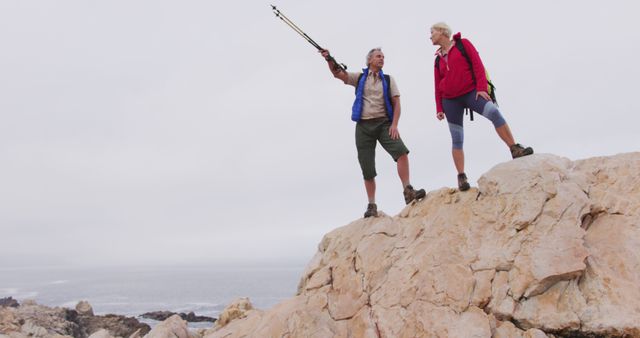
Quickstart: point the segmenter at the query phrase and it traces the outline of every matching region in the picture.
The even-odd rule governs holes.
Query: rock
[[[493,333],[492,338],[523,338],[524,331],[519,329],[511,322],[500,322]]]
[[[13,308],[0,308],[0,334],[14,332],[19,331],[22,324],[20,322],[19,318],[17,317]]]
[[[27,335],[27,336],[36,337],[44,337],[49,335],[49,334],[48,330],[40,326],[39,326],[34,322],[30,320],[29,320],[24,323],[21,328],[21,332]]]
[[[94,313],[91,305],[86,301],[80,301],[76,306],[75,308],[78,314],[78,315],[89,316],[94,316]]]
[[[101,329],[90,335],[88,338],[114,338],[109,332],[108,330],[102,329]]]
[[[174,315],[176,315],[176,313],[168,311],[154,311],[152,312],[148,312],[141,315],[142,318],[150,319],[158,321],[163,321]]]
[[[178,315],[184,320],[188,322],[215,322],[216,320],[215,318],[204,316],[197,316],[194,312],[190,312],[186,314],[184,313],[176,313],[168,311],[155,311],[153,312],[148,312],[141,315],[142,319],[143,318],[151,319],[159,321],[163,321],[174,315]]]
[[[143,335],[150,331],[150,327],[133,318],[115,315],[95,316],[84,305],[78,306],[82,309],[87,309],[83,315],[74,310],[62,308],[52,308],[39,305],[32,301],[26,302],[16,308],[0,308],[0,334],[9,334],[13,338],[23,335],[37,337],[66,337],[85,338],[103,329],[111,336],[118,337],[129,337],[134,334]],[[101,336],[105,333],[97,333]]]
[[[215,327],[205,332],[205,337],[458,337],[640,337],[640,256],[636,253],[640,244],[640,152],[575,161],[547,154],[536,154],[497,165],[479,179],[479,186],[464,192],[446,188],[430,192],[423,200],[409,205],[395,217],[383,216],[373,219],[360,219],[326,234],[300,280],[297,295],[266,311],[240,308],[236,302],[226,308]]]
[[[16,300],[11,297],[6,297],[8,298],[0,298],[0,307],[14,307],[14,308],[19,306],[19,304]]]
[[[190,312],[186,314],[182,313],[179,313],[180,317],[188,322],[215,322],[216,320],[215,318],[206,316],[199,316],[194,313],[195,312]]]
[[[141,329],[136,330],[133,334],[132,334],[127,338],[142,338],[143,336],[142,332],[141,334]]]
[[[248,298],[239,298],[226,307],[220,315],[218,320],[216,322],[216,326],[221,327],[226,325],[233,320],[246,317],[249,312],[253,310],[253,306]]]
[[[187,326],[187,322],[185,321],[177,315],[173,315],[173,316],[159,324],[144,337],[147,338],[192,338],[193,336],[189,331]]]
[[[139,322],[136,318],[121,316],[122,315],[107,314],[108,315],[92,316],[78,316],[77,321],[87,335],[92,334],[102,329],[106,329],[112,336],[119,337],[128,337],[132,335],[136,332],[143,335],[149,332],[151,329],[147,324]]]
[[[538,329],[529,329],[523,334],[523,338],[548,338],[548,336],[542,331]]]
[[[22,332],[32,335],[38,335],[44,333],[52,335],[56,335],[79,337],[83,337],[80,326],[72,320],[75,315],[75,311],[62,308],[50,308],[45,306],[39,305],[34,302],[29,302],[25,301],[22,305],[15,310],[15,315],[24,323],[22,327]]]

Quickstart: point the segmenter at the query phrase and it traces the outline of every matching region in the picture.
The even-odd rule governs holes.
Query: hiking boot
[[[364,214],[364,218],[372,217],[376,217],[378,216],[377,209],[377,205],[374,203],[369,203],[366,211]]]
[[[466,191],[470,189],[470,185],[467,180],[467,177],[465,173],[461,173],[460,175],[459,173],[457,177],[458,181],[458,186],[460,191]]]
[[[414,190],[414,189],[411,185],[407,185],[404,189],[403,193],[406,204],[410,204],[413,200],[417,200],[421,199],[425,197],[426,193],[424,189]]]
[[[518,143],[511,146],[510,147],[511,154],[513,159],[533,154],[534,152],[532,148],[530,147],[523,147],[520,143],[519,145]]]

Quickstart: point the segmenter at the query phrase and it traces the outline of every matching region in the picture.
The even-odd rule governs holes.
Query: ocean
[[[86,300],[91,304],[96,315],[115,314],[137,317],[143,313],[152,311],[193,312],[197,315],[202,315],[217,318],[226,305],[240,297],[248,297],[256,309],[268,309],[280,302],[295,295],[298,283],[305,266],[272,267],[160,266],[148,267],[61,268],[50,267],[42,268],[22,268],[0,269],[0,298],[12,297],[20,302],[31,298],[41,305],[66,307],[74,309],[79,300]],[[190,324],[190,327],[210,327],[210,322],[200,324]],[[143,320],[153,326],[153,321]]]

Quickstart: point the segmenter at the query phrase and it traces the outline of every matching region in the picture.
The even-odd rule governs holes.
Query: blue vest
[[[356,87],[356,97],[352,109],[352,114],[351,119],[356,122],[360,121],[362,113],[363,105],[363,99],[365,83],[366,79],[368,75],[369,69],[365,68],[361,77],[360,77]],[[384,99],[388,118],[391,122],[393,119],[393,110],[389,93],[389,89],[390,83],[388,83],[381,69],[378,74],[382,82]]]

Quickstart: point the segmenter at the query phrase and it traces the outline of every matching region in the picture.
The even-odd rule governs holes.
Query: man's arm
[[[392,96],[391,101],[393,109],[393,120],[391,126],[389,130],[389,134],[392,139],[397,139],[400,137],[398,128],[398,124],[401,112],[400,100],[400,96]]]
[[[348,79],[348,75],[347,72],[340,68],[335,65],[334,61],[328,60],[327,59],[330,55],[329,51],[325,49],[326,50],[323,50],[319,51],[324,59],[326,60],[330,70],[334,77],[339,79],[341,80],[346,84]]]

